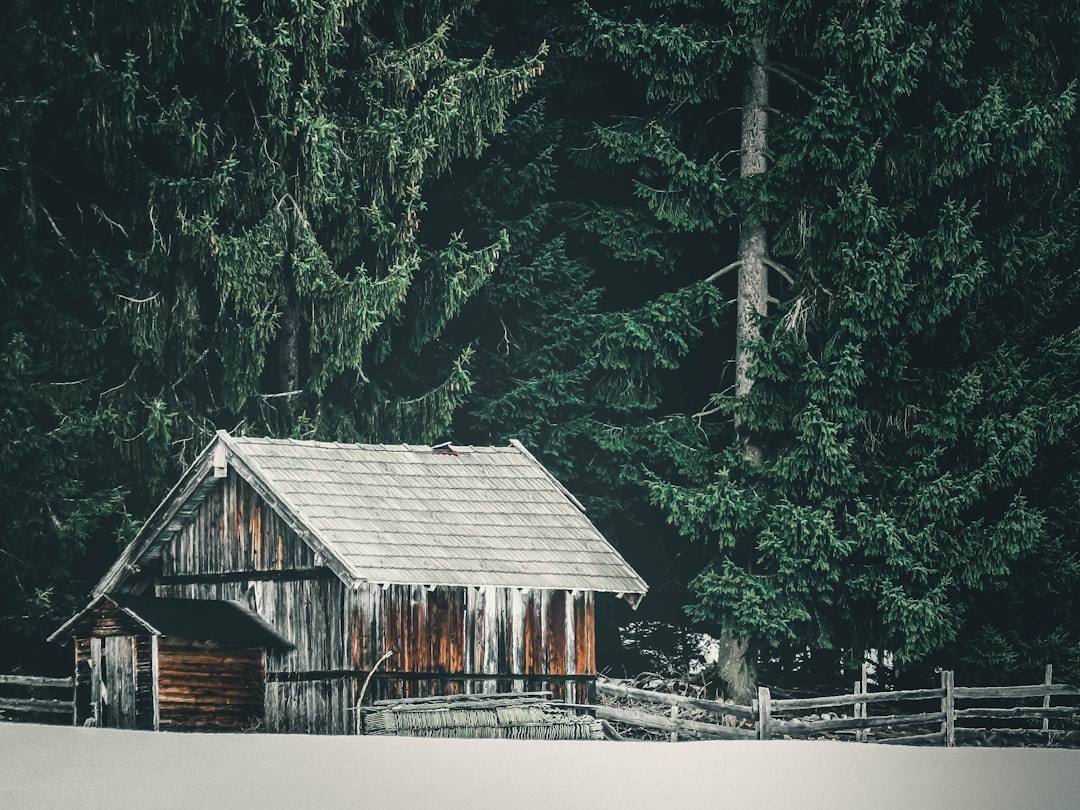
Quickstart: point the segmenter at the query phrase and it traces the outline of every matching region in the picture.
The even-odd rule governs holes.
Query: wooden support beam
[[[185,584],[210,584],[255,581],[265,581],[284,582],[329,579],[335,577],[334,572],[327,567],[315,567],[317,568],[282,570],[250,570],[163,576],[157,578],[156,582],[162,585]]]

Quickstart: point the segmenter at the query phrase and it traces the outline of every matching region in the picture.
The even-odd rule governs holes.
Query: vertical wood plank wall
[[[315,554],[261,498],[231,469],[222,485],[210,491],[191,520],[163,549],[163,576],[246,571],[277,571],[310,569],[316,567]]]
[[[155,723],[152,641],[149,635],[117,635],[79,639],[76,643],[76,711],[75,722],[80,725],[91,719],[99,726],[111,728],[153,730]]]
[[[550,689],[558,700],[586,702],[585,682],[545,679],[543,675],[595,675],[594,598],[591,592],[490,587],[429,587],[412,585],[367,585],[346,594],[347,639],[351,669],[368,670],[387,649],[395,652],[382,668],[385,672],[370,688],[375,698],[413,697],[431,694]],[[444,674],[444,678],[402,677],[407,674]],[[489,676],[453,679],[452,675]]]
[[[76,637],[74,641],[75,667],[75,702],[74,725],[83,726],[94,719],[94,710],[93,701],[95,696],[92,689],[94,678],[92,670],[91,651],[92,638],[87,637]]]

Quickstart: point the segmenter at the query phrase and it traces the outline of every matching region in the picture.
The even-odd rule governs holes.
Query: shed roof
[[[474,586],[485,585],[615,592],[636,601],[648,586],[591,523],[579,502],[517,441],[506,447],[479,447],[349,444],[233,437],[222,431],[193,467],[201,481],[182,481],[101,583],[98,592],[110,590],[170,532],[182,527],[185,497],[189,499],[229,465],[270,502],[343,579],[378,583]]]
[[[83,610],[70,619],[51,636],[50,641],[82,633],[92,636],[96,617],[111,608],[119,611],[132,625],[154,635],[191,640],[217,642],[244,646],[272,648],[293,646],[257,614],[238,603],[233,601],[153,597],[122,594],[108,594],[97,597]]]

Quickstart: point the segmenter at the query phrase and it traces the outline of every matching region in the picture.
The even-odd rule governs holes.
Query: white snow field
[[[869,810],[940,808],[1080,808],[1080,751],[1040,749],[915,748],[832,742],[753,741],[665,743],[406,739],[390,737],[318,737],[291,735],[157,733],[0,723],[0,808],[111,808],[422,808],[432,810],[499,808],[647,808],[661,810],[672,808],[862,808]]]

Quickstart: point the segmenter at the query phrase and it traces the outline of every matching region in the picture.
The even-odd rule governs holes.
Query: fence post
[[[679,710],[677,705],[672,705],[670,711],[670,716],[671,720],[676,721],[679,715]],[[673,730],[670,735],[670,742],[678,742],[678,732]]]
[[[942,731],[945,737],[945,746],[950,747],[955,746],[955,710],[954,687],[954,672],[942,670],[941,676],[942,689],[946,690],[941,702],[941,710],[945,716],[942,725]]]
[[[758,687],[758,740],[769,740],[771,736],[771,699],[770,690],[766,687]]]
[[[856,701],[853,706],[853,718],[859,719],[865,716],[866,708],[866,703]],[[864,687],[862,681],[856,681],[853,688],[854,694],[857,697],[864,694]],[[865,729],[856,729],[856,741],[861,742],[866,742],[866,733]]]
[[[1047,664],[1045,670],[1044,681],[1044,685],[1048,687],[1052,685],[1053,669],[1053,664]],[[1044,716],[1042,723],[1042,729],[1047,735],[1047,744],[1049,745],[1050,741],[1049,724],[1049,716]],[[1051,700],[1050,695],[1046,694],[1043,699],[1043,708],[1049,709]]]

